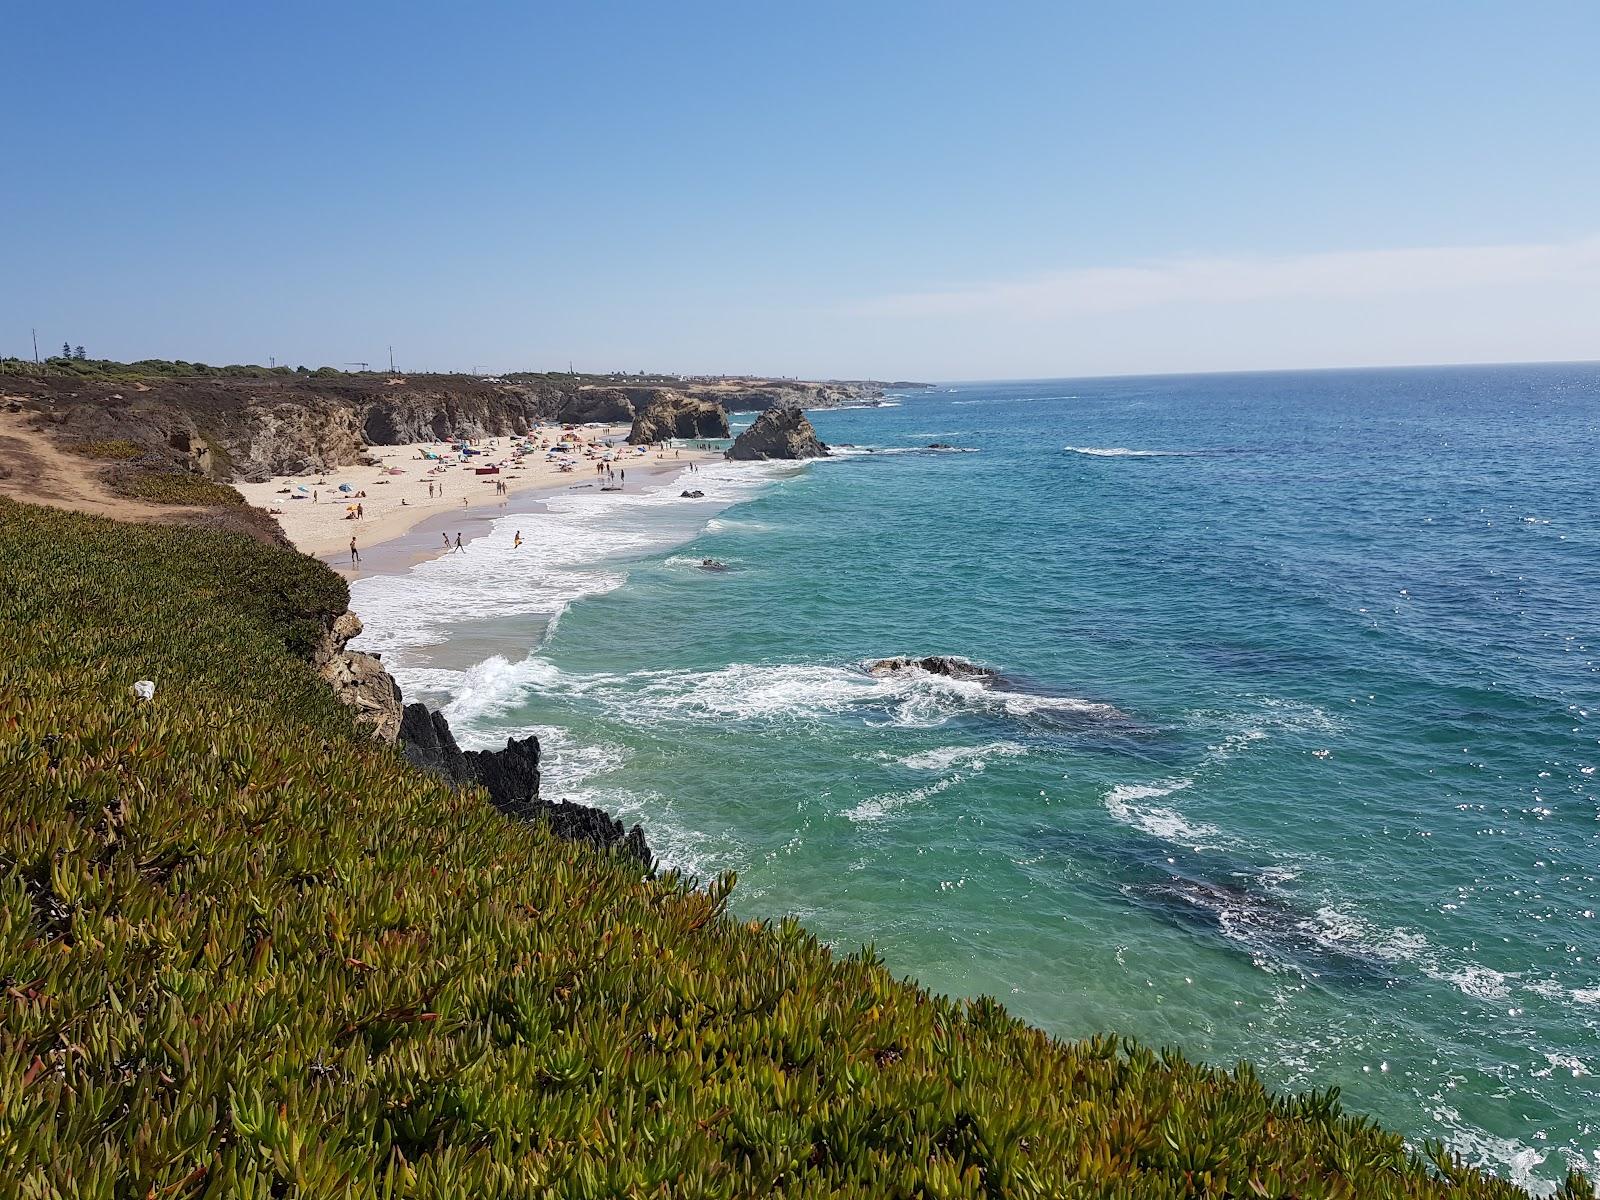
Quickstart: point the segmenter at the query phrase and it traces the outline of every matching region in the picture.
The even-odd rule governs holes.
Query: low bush
[[[65,447],[69,452],[88,457],[107,460],[130,460],[142,457],[145,451],[136,443],[127,439],[104,439],[71,443]]]
[[[243,505],[245,499],[232,487],[218,483],[202,475],[189,473],[144,471],[125,476],[115,482],[117,490],[128,497],[155,503],[181,505]]]
[[[956,1003],[894,978],[870,951],[838,957],[793,922],[738,922],[725,911],[731,879],[701,890],[500,816],[479,791],[455,792],[360,733],[302,657],[347,596],[343,582],[311,559],[224,534],[125,524],[0,503],[0,791],[8,805],[0,844],[0,1192],[27,1197],[974,1197],[1020,1196],[1523,1197],[1512,1185],[1408,1152],[1400,1138],[1341,1111],[1334,1094],[1272,1095],[1245,1065],[1222,1072],[1109,1036],[1069,1044],[1023,1025],[990,999]],[[128,692],[143,677],[158,687],[148,703]]]

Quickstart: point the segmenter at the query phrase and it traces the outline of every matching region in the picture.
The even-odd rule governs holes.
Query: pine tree
[[[68,359],[72,358],[72,349],[69,343],[64,342],[62,348],[60,357]]]
[[[86,361],[87,357],[84,346],[78,345],[73,349],[72,357],[81,361]]]

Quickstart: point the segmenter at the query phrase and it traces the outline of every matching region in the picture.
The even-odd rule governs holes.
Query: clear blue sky
[[[1436,361],[1600,357],[1600,4],[937,4],[856,2],[806,4],[42,4],[10,7],[0,94],[8,133],[0,201],[0,354],[81,342],[96,356],[335,364],[396,354],[403,367],[635,369],[962,378]]]

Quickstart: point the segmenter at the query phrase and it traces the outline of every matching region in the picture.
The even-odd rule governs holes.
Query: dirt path
[[[38,416],[32,413],[0,411],[0,495],[21,501],[69,509],[122,520],[140,522],[168,522],[204,510],[190,506],[152,504],[118,496],[102,482],[96,461],[59,450],[44,431],[32,427]]]

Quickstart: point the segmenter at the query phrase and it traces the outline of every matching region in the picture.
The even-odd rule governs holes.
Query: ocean
[[[502,516],[466,553],[355,583],[352,602],[409,698],[440,703],[469,749],[536,731],[545,750],[545,796],[594,803],[642,826],[664,862],[701,878],[736,870],[735,911],[748,918],[793,914],[841,950],[871,942],[891,968],[943,993],[995,995],[1017,1014],[1065,1037],[1114,1030],[1224,1067],[1245,1058],[1280,1089],[1340,1088],[1346,1106],[1542,1191],[1573,1162],[1600,1167],[1600,366],[1551,365],[956,384],[895,395],[888,405],[809,414],[838,457],[806,464],[726,464],[692,477],[705,494],[573,492]],[[956,655],[1000,672],[993,682],[865,668],[891,655]]]

